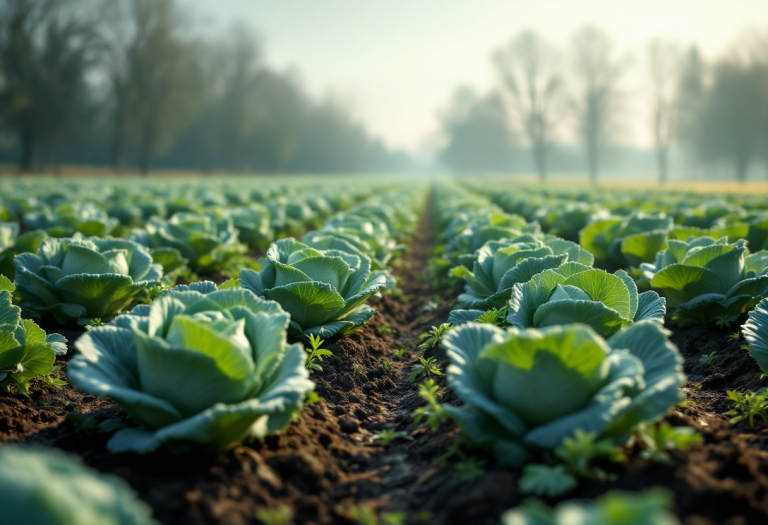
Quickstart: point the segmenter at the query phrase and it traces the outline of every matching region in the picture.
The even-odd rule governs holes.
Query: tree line
[[[317,101],[307,94],[295,73],[278,71],[266,64],[258,38],[246,27],[236,27],[217,40],[196,37],[179,6],[172,0],[0,0],[0,162],[16,161],[21,169],[31,171],[42,165],[77,164],[111,165],[116,169],[131,167],[147,172],[154,167],[224,171],[294,171],[333,172],[390,171],[409,165],[408,155],[390,150],[355,120],[342,102],[330,98]]]
[[[523,31],[493,53],[492,58],[498,86],[490,93],[478,94],[468,88],[460,88],[441,117],[446,142],[439,154],[440,161],[455,172],[507,172],[517,156],[526,148],[540,181],[545,181],[553,163],[560,162],[565,151],[562,142],[563,133],[570,131],[578,140],[591,181],[595,183],[605,162],[607,149],[617,142],[629,117],[628,96],[621,84],[633,60],[619,54],[612,39],[598,27],[582,27],[572,36],[567,51],[560,50],[534,31]],[[685,48],[671,41],[656,39],[649,43],[639,63],[644,69],[645,84],[642,88],[649,116],[648,130],[653,138],[656,168],[661,184],[668,179],[670,150],[673,146],[684,152],[693,164],[727,165],[737,180],[745,180],[751,166],[762,163],[768,170],[768,39],[753,34],[747,35],[724,56],[707,63],[696,47]]]

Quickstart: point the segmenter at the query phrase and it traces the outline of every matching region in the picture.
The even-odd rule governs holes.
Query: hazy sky
[[[725,51],[744,29],[768,31],[768,0],[179,0],[198,22],[213,29],[224,29],[239,21],[254,27],[264,40],[268,62],[279,68],[297,68],[309,91],[315,95],[336,94],[349,100],[358,118],[390,145],[417,151],[429,147],[438,130],[437,112],[446,105],[456,87],[464,83],[480,90],[491,89],[496,81],[489,57],[491,52],[520,30],[533,29],[565,48],[573,31],[585,23],[598,24],[614,38],[619,53],[633,55],[632,73],[625,78],[625,90],[642,90],[645,45],[652,36],[676,39],[682,43],[696,42],[706,57],[715,57]],[[624,142],[648,144],[646,100],[640,95],[633,97],[632,117]]]

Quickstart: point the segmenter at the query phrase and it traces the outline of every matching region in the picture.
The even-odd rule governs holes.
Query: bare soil
[[[92,415],[98,422],[121,414],[113,403],[80,393],[73,387],[35,391],[31,398],[0,394],[0,442],[17,441],[54,446],[78,455],[94,468],[124,477],[153,509],[157,519],[164,524],[258,524],[257,512],[282,507],[290,509],[295,525],[353,524],[349,509],[366,503],[378,512],[405,512],[408,524],[497,525],[500,513],[527,498],[516,491],[520,470],[494,466],[493,458],[479,454],[487,474],[470,482],[462,481],[456,470],[457,456],[446,457],[459,431],[449,423],[436,432],[413,422],[412,411],[423,403],[408,375],[417,358],[418,335],[446,320],[459,288],[443,283],[435,287],[423,278],[435,239],[429,210],[396,271],[402,295],[386,294],[373,304],[379,313],[360,331],[327,347],[335,354],[322,363],[323,372],[314,376],[320,401],[308,406],[283,434],[241,446],[218,458],[199,454],[109,454],[105,446],[109,435],[77,428],[66,416],[72,412]],[[612,489],[637,490],[661,484],[675,493],[674,510],[686,525],[765,525],[768,521],[768,424],[730,426],[726,390],[753,390],[765,384],[759,370],[738,341],[728,340],[729,330],[673,328],[672,337],[685,357],[687,404],[666,418],[674,425],[694,425],[706,440],[685,453],[673,452],[671,464],[661,465],[641,460],[633,449],[627,463],[608,466],[617,478],[609,483],[585,482],[569,497],[592,498]],[[385,447],[376,436],[390,427],[409,435]],[[445,385],[445,376],[437,376],[441,403],[461,404]],[[700,364],[699,357],[716,350],[718,359],[711,365]],[[444,371],[448,360],[439,349],[431,351]],[[395,359],[394,352],[403,346],[408,351],[402,359]],[[424,306],[437,299],[437,308],[426,312]],[[66,360],[58,363],[66,371]]]

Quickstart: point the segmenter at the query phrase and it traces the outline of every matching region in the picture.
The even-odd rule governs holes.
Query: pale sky
[[[496,78],[489,59],[491,52],[523,29],[533,29],[564,49],[573,31],[587,23],[598,25],[612,36],[621,55],[631,54],[634,59],[624,87],[629,92],[638,92],[632,99],[632,119],[623,142],[646,145],[650,142],[647,127],[648,114],[642,88],[646,42],[657,36],[699,46],[705,58],[714,58],[726,51],[745,29],[768,31],[768,0],[179,0],[197,22],[213,30],[224,30],[236,22],[249,24],[264,39],[267,62],[280,69],[296,69],[312,95],[321,96],[331,93],[349,101],[357,118],[390,146],[416,151],[430,148],[439,130],[437,112],[446,106],[457,86],[467,84],[482,92],[495,86]]]

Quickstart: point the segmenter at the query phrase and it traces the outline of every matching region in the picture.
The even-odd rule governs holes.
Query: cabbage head
[[[588,265],[592,264],[593,256],[574,243],[553,237],[542,240],[532,235],[524,235],[513,238],[487,242],[472,255],[465,255],[458,259],[466,265],[454,268],[453,274],[465,281],[465,292],[458,297],[458,304],[460,308],[485,310],[502,307],[509,301],[514,284],[528,281],[535,275],[547,269],[555,268],[570,260]],[[472,270],[467,269],[471,264]]]
[[[223,213],[232,220],[234,226],[239,232],[239,240],[251,247],[265,249],[274,236],[274,233],[270,225],[270,214],[268,209],[262,205],[257,203],[253,203],[249,205],[226,209]]]
[[[0,224],[0,273],[11,280],[15,280],[15,269],[13,265],[13,260],[16,255],[23,253],[35,253],[47,235],[44,231],[36,230],[19,235],[19,224],[14,222],[4,222]]]
[[[77,233],[87,236],[105,237],[113,233],[120,224],[118,220],[108,216],[107,212],[93,204],[87,203],[64,203],[56,207],[55,211],[47,209],[37,212],[28,213],[24,215],[24,224],[31,230],[44,230],[52,237],[62,238],[72,236]]]
[[[13,524],[48,525],[159,525],[152,517],[150,508],[138,498],[136,494],[126,482],[116,476],[104,475],[84,465],[80,458],[51,448],[31,447],[9,444],[0,448],[0,506],[2,510],[4,523]]]
[[[595,220],[586,226],[580,233],[580,244],[594,255],[596,260],[603,263],[609,262],[621,266],[629,264],[638,265],[642,262],[652,261],[656,254],[663,246],[667,233],[673,226],[673,219],[663,214],[649,214],[638,212],[626,217],[614,217],[602,218]]]
[[[566,263],[557,268],[546,270],[536,275],[529,282],[516,284],[509,304],[508,323],[518,328],[541,327],[574,323],[588,324],[601,336],[608,337],[623,327],[637,321],[648,320],[662,322],[666,311],[664,299],[652,291],[639,293],[636,284],[624,271],[620,270],[613,274],[576,263]]]
[[[669,239],[667,249],[657,255],[655,264],[642,264],[643,278],[666,296],[669,306],[675,309],[675,318],[682,323],[694,322],[704,325],[716,322],[727,324],[734,321],[752,309],[764,298],[768,296],[768,252],[762,251],[750,255],[744,239],[730,244],[726,237],[716,240],[711,237],[689,237],[686,241]]]
[[[128,240],[88,238],[76,233],[72,238],[46,238],[35,254],[29,253],[17,255],[14,259],[17,293],[24,311],[38,317],[51,314],[60,322],[98,318],[105,320],[128,308],[162,278],[162,267],[158,264],[153,264],[152,258],[144,247]]]
[[[371,272],[369,259],[338,250],[319,251],[290,237],[273,243],[267,253],[267,260],[259,272],[244,268],[240,273],[240,283],[244,289],[252,291],[257,295],[277,302],[291,315],[290,325],[292,334],[298,336],[318,335],[325,338],[337,335],[345,335],[360,327],[375,314],[375,310],[364,304],[374,294],[387,286],[387,279],[383,274]]]
[[[51,375],[56,357],[67,353],[67,340],[59,334],[48,334],[33,321],[21,318],[21,308],[12,305],[13,285],[5,276],[0,276],[0,385],[8,390],[11,384],[15,383],[19,392],[26,395],[29,393],[29,381],[34,377]]]
[[[171,289],[149,305],[141,305],[107,325],[88,331],[75,344],[80,353],[70,363],[68,373],[82,391],[112,399],[140,426],[121,429],[109,440],[108,447],[113,452],[150,452],[162,446],[172,449],[184,449],[194,445],[215,451],[222,451],[248,438],[258,438],[284,429],[301,408],[304,398],[313,388],[304,364],[304,350],[300,344],[287,345],[286,333],[289,317],[276,303],[262,300],[247,290],[217,290],[213,283],[205,282]]]
[[[153,217],[146,225],[146,235],[138,231],[135,235],[137,241],[153,249],[168,248],[178,251],[183,259],[187,260],[190,268],[195,272],[208,273],[219,271],[234,257],[247,251],[238,239],[238,231],[229,217],[217,218],[209,215],[189,213],[177,213],[167,220]]]
[[[513,328],[506,330],[490,325],[471,323],[450,330],[442,342],[451,360],[448,370],[448,384],[465,403],[462,407],[445,407],[458,423],[466,437],[477,446],[494,451],[500,462],[513,465],[523,464],[532,450],[552,450],[580,429],[620,445],[626,442],[639,424],[656,421],[684,397],[679,387],[685,379],[682,373],[682,358],[659,323],[644,321],[623,329],[607,341],[588,326],[579,324],[522,330]]]

